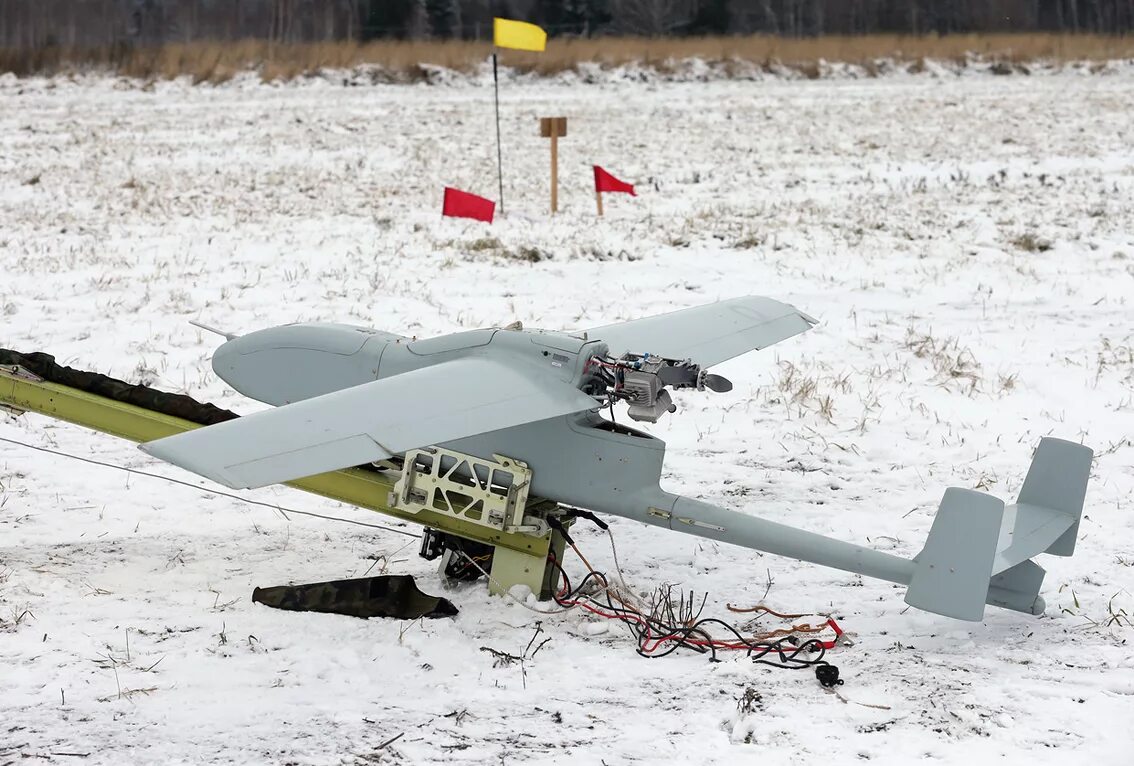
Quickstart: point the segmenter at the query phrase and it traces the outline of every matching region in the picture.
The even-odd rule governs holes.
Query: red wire
[[[579,600],[565,601],[559,598],[567,593],[566,573],[561,569],[561,588],[556,599],[558,603],[571,607],[578,606],[591,613],[604,618],[637,623],[645,629],[645,637],[640,647],[645,654],[653,654],[666,642],[676,640],[694,646],[726,650],[751,650],[753,645],[741,642],[695,639],[673,633],[656,638],[651,647],[650,624],[642,615],[636,613],[618,614],[607,614],[588,602]],[[824,649],[834,649],[843,632],[833,618],[829,618],[827,624],[835,632],[836,640],[819,642]]]
[[[623,614],[609,614],[604,612],[585,601],[565,601],[559,600],[560,605],[577,606],[591,613],[604,618],[636,623],[642,626],[646,632],[646,636],[641,646],[643,652],[648,654],[656,652],[664,643],[676,640],[689,645],[727,650],[746,650],[751,649],[752,645],[746,643],[715,640],[696,639],[685,637],[680,634],[669,634],[655,638],[650,635],[650,624],[642,616],[633,613]],[[821,642],[830,645],[824,648],[830,648],[834,646],[834,642]]]

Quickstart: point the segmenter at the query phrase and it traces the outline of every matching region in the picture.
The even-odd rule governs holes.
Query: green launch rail
[[[286,482],[288,486],[494,547],[489,590],[498,594],[517,584],[526,584],[541,598],[548,597],[552,583],[552,570],[546,560],[554,545],[557,557],[562,555],[563,539],[555,530],[542,536],[502,531],[426,509],[412,512],[389,506],[387,500],[398,476],[379,471],[349,468]],[[191,421],[42,379],[18,365],[0,365],[0,404],[17,413],[33,412],[138,443],[150,441],[201,427]],[[537,511],[556,507],[548,501],[529,501],[528,510]]]

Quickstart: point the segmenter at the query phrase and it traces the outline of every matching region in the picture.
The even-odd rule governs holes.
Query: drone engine
[[[629,404],[628,414],[632,420],[656,423],[665,412],[675,412],[676,408],[666,387],[675,389],[692,388],[723,393],[732,389],[732,384],[724,377],[710,373],[689,360],[675,360],[649,354],[640,355],[627,353],[618,359],[594,356],[590,361],[597,378],[605,385],[598,393],[606,396],[609,402],[624,400]]]

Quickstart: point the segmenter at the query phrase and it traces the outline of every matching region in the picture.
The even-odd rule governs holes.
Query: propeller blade
[[[705,387],[717,393],[727,392],[733,390],[733,385],[731,381],[721,375],[709,373],[705,375],[703,379],[703,383]]]

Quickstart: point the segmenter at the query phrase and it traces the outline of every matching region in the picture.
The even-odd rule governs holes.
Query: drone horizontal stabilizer
[[[589,338],[606,342],[613,357],[628,353],[657,355],[670,359],[690,359],[702,367],[709,367],[753,350],[759,350],[810,329],[817,321],[787,304],[764,297],[748,296],[627,322],[599,327],[586,331]]]
[[[569,385],[534,381],[515,369],[488,360],[466,357],[419,369],[140,445],[145,452],[232,488],[255,488],[384,459],[412,448],[425,446],[594,408],[595,400]]]

